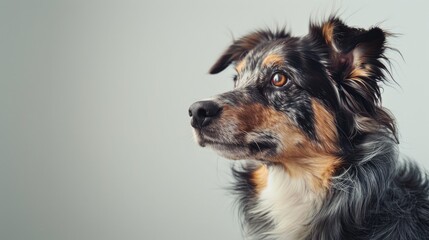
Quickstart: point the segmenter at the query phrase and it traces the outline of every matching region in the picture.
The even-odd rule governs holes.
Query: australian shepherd
[[[246,239],[303,239],[326,240],[349,239],[429,239],[429,185],[427,173],[410,160],[398,155],[398,140],[395,122],[389,111],[381,106],[381,84],[390,78],[388,61],[384,52],[389,49],[385,39],[392,35],[378,27],[365,29],[348,26],[337,17],[330,17],[326,22],[310,24],[309,33],[302,37],[295,37],[283,30],[259,30],[237,39],[231,44],[210,69],[211,74],[219,73],[230,65],[235,67],[234,89],[209,99],[192,103],[189,113],[196,140],[200,146],[209,146],[227,159],[242,160],[232,168],[235,179],[234,191],[237,195]]]

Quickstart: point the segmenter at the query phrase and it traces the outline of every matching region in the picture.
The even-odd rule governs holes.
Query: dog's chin
[[[247,146],[230,143],[222,142],[220,140],[216,140],[212,139],[212,137],[205,136],[201,131],[194,130],[194,137],[196,142],[202,147],[209,147],[219,154],[219,155],[228,159],[235,160],[243,159],[251,157],[250,156],[248,148]]]
[[[234,144],[230,144],[211,142],[206,143],[206,145],[213,149],[216,152],[221,156],[228,159],[233,160],[247,159],[254,158],[250,152],[248,148],[249,147]]]
[[[195,128],[193,132],[195,141],[197,142],[199,146],[204,147],[206,146],[206,141],[203,134],[202,135],[201,131],[197,131]]]

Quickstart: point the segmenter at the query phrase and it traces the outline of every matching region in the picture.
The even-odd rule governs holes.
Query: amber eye
[[[287,77],[284,75],[280,73],[275,73],[271,78],[271,82],[274,86],[279,87],[280,87],[284,86],[287,82]]]

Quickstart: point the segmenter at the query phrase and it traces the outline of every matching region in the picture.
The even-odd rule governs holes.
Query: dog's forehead
[[[236,64],[235,68],[238,74],[239,81],[237,85],[239,86],[248,85],[254,83],[262,76],[259,75],[263,74],[263,70],[271,67],[283,65],[285,61],[286,45],[285,41],[277,41],[264,44],[262,44],[249,52],[243,59]]]
[[[279,60],[280,58],[284,58],[285,52],[286,47],[284,42],[275,41],[277,42],[273,42],[262,44],[248,53],[244,59],[240,62],[242,65],[242,70],[251,70],[255,68],[262,67],[269,65],[274,61],[275,62]]]

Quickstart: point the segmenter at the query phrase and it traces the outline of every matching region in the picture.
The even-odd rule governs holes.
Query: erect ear
[[[330,50],[330,56],[328,68],[332,77],[344,95],[343,99],[349,110],[352,112],[366,113],[373,114],[380,97],[380,89],[377,83],[385,80],[384,73],[388,71],[382,61],[386,59],[384,55],[387,34],[380,28],[374,27],[367,30],[359,28],[350,27],[344,24],[340,19],[332,17],[320,26],[312,26],[311,30],[313,34],[317,33],[328,46]]]
[[[384,54],[386,47],[386,38],[389,34],[377,27],[367,29],[349,27],[337,18],[331,17],[328,21],[318,26],[311,25],[311,36],[323,42],[328,46],[329,56],[327,67],[331,77],[335,82],[338,89],[340,103],[340,107],[344,110],[351,116],[355,123],[355,127],[352,127],[351,132],[362,131],[366,131],[378,128],[382,125],[386,126],[395,136],[396,132],[393,118],[380,106],[381,95],[379,83],[386,81],[384,74],[389,72],[384,63],[389,61]],[[371,123],[375,120],[376,124]]]
[[[283,30],[279,30],[275,32],[268,30],[261,30],[249,34],[239,39],[234,41],[221,56],[211,68],[209,71],[210,74],[214,74],[218,73],[222,71],[226,68],[232,63],[236,63],[247,55],[247,53],[261,43],[277,39],[289,37],[289,34]]]
[[[385,49],[386,33],[381,29],[377,27],[374,27],[367,30],[359,28],[355,28],[347,26],[340,20],[336,18],[332,18],[322,24],[321,29],[322,35],[326,43],[331,49],[331,63],[334,71],[345,71],[343,77],[348,78],[373,77],[379,76],[381,70],[385,69],[379,60],[384,58],[383,54]]]

